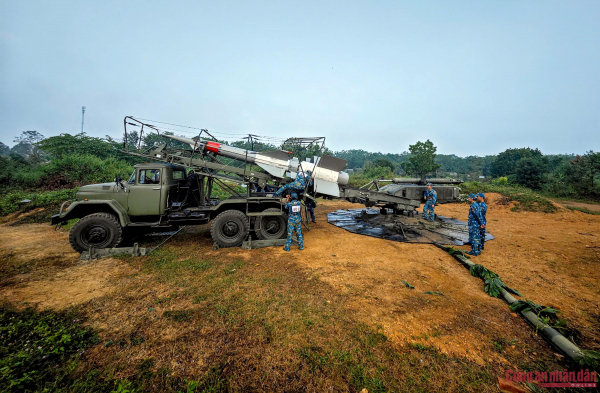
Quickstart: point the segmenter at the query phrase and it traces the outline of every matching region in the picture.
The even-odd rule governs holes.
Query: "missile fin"
[[[314,179],[314,189],[316,193],[328,195],[335,197],[339,197],[340,195],[339,186],[335,183],[324,180],[318,179]]]
[[[286,171],[286,169],[282,168],[275,167],[275,166],[259,162],[256,162],[257,165],[272,175],[281,178],[283,178]]]
[[[319,160],[317,166],[337,172],[343,171],[347,163],[347,160],[342,159],[330,156],[324,154]]]

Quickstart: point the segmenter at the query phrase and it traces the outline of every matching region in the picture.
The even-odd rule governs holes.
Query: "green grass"
[[[44,389],[54,390],[55,383],[67,373],[69,368],[85,351],[89,347],[97,342],[97,336],[91,329],[83,327],[77,314],[69,312],[37,312],[33,310],[17,311],[5,306],[0,306],[0,391],[40,391]]]
[[[549,213],[555,213],[559,210],[552,202],[547,199],[535,194],[531,193],[525,193],[521,194],[512,194],[507,196],[517,203],[510,209],[517,212],[522,211],[540,212]]]
[[[178,310],[174,311],[164,311],[163,316],[177,322],[183,322],[191,320],[193,317],[194,311],[190,310]]]
[[[227,382],[223,375],[222,370],[217,367],[212,368],[197,380],[189,380],[169,375],[170,370],[165,368],[155,369],[155,359],[145,359],[135,364],[135,370],[131,378],[127,380],[115,378],[113,373],[106,374],[99,370],[90,370],[84,373],[78,370],[85,361],[86,353],[91,346],[98,344],[97,334],[90,328],[83,327],[80,314],[72,311],[58,312],[49,310],[41,312],[32,309],[18,311],[8,306],[0,306],[0,392],[119,392],[124,393],[143,392],[157,380],[162,381],[159,391],[187,392],[225,392]],[[101,346],[107,348],[116,344],[119,348],[130,348],[141,345],[145,341],[144,337],[130,335],[127,340],[110,341]],[[169,318],[182,323],[190,318],[185,311],[171,312]]]
[[[74,199],[78,188],[69,190],[48,191],[30,192],[24,191],[12,192],[0,195],[0,216],[3,216],[21,210],[19,209],[29,210],[40,207],[44,207],[63,204],[61,203],[65,201]],[[31,200],[31,202],[23,206],[18,203],[23,200]]]
[[[551,213],[555,213],[559,210],[551,201],[544,197],[539,193],[524,187],[505,184],[500,185],[489,182],[467,182],[460,185],[461,192],[466,194],[482,192],[484,193],[491,192],[498,193],[508,198],[516,204],[510,209],[516,212],[525,211]]]

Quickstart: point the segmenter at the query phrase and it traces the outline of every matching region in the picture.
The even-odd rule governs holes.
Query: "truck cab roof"
[[[183,166],[173,164],[169,163],[151,162],[145,162],[147,163],[143,163],[134,165],[134,168],[144,168],[153,169],[161,167],[164,168],[170,168],[176,170],[184,170],[185,172],[185,167]]]

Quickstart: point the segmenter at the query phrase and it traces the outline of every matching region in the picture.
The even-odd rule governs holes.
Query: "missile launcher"
[[[199,138],[194,139],[171,135],[162,136],[187,144],[196,152],[211,152],[216,155],[245,162],[249,164],[255,164],[274,177],[281,179],[288,177],[294,179],[299,172],[312,172],[312,177],[315,193],[336,197],[340,197],[339,187],[348,184],[349,175],[342,171],[346,164],[345,160],[325,155],[314,158],[313,162],[305,161],[301,162],[295,157],[289,159],[290,152],[281,150],[264,152],[251,151],[215,142],[203,140]]]
[[[309,161],[301,161],[295,157],[290,157],[292,153],[285,150],[259,152],[231,146],[217,141],[208,131],[203,129],[197,137],[189,138],[161,132],[157,127],[140,121],[132,117],[126,117],[124,122],[126,127],[125,141],[127,137],[127,125],[142,127],[141,135],[144,127],[155,131],[161,136],[190,147],[185,149],[169,148],[166,143],[161,143],[142,152],[138,147],[138,152],[127,152],[130,154],[179,165],[193,169],[200,175],[218,180],[230,180],[244,184],[256,185],[268,195],[276,188],[293,181],[299,173],[310,174],[311,183],[308,190],[311,195],[327,198],[340,198],[369,207],[378,207],[384,212],[391,210],[397,214],[415,215],[422,202],[427,183],[431,182],[438,194],[438,203],[458,201],[459,191],[457,185],[463,181],[448,179],[395,178],[390,180],[375,180],[359,188],[349,186],[349,175],[343,171],[348,161],[327,155],[316,157]],[[323,138],[294,138],[285,141],[282,146],[309,146]],[[219,157],[235,160],[244,164],[224,164]],[[203,133],[214,140],[201,139]],[[260,170],[252,169],[253,166],[258,166]]]

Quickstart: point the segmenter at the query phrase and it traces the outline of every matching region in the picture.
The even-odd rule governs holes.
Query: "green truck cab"
[[[134,166],[134,171],[127,182],[116,177],[115,182],[82,186],[77,193],[75,200],[64,203],[59,214],[52,216],[52,225],[64,224],[69,220],[80,219],[70,230],[69,239],[72,248],[79,252],[92,248],[113,248],[134,236],[144,233],[172,230],[182,225],[201,225],[211,223],[211,235],[215,243],[222,247],[239,247],[253,229],[257,239],[266,240],[285,238],[287,218],[283,210],[281,200],[264,193],[254,193],[247,195],[233,195],[222,201],[211,198],[213,179],[207,176],[197,176],[186,171],[186,167],[167,163],[142,163]]]

